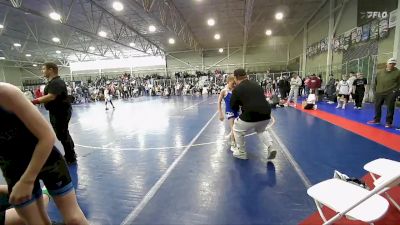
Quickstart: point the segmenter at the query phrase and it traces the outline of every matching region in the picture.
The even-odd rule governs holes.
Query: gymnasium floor
[[[332,177],[335,169],[355,177],[362,177],[367,174],[363,169],[364,164],[376,158],[384,157],[400,161],[400,131],[390,131],[359,123],[372,118],[370,106],[360,112],[353,112],[352,106],[344,115],[342,111],[334,109],[335,105],[321,105],[320,110],[313,112],[305,112],[298,108],[282,108],[274,110],[271,130],[274,140],[274,146],[278,151],[277,158],[268,162],[262,151],[263,146],[255,135],[249,134],[246,140],[250,160],[244,161],[233,158],[224,140],[226,124],[219,121],[216,113],[217,97],[195,97],[187,96],[166,98],[156,97],[142,97],[127,101],[115,101],[116,110],[105,111],[102,103],[75,105],[70,127],[71,134],[76,144],[76,150],[79,155],[77,165],[69,167],[77,189],[78,201],[91,224],[266,224],[270,225],[303,224],[321,224],[316,217],[309,217],[317,211],[313,202],[306,194],[307,187],[320,181]],[[390,219],[381,224],[399,224],[400,212],[392,211]],[[62,220],[52,203],[49,210],[53,220]],[[389,140],[373,140],[375,135],[389,135]],[[349,123],[353,128],[348,128],[344,123]],[[352,123],[358,123],[355,129]],[[397,111],[396,118],[400,117]]]

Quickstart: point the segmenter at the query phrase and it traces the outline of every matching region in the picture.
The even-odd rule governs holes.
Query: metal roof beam
[[[101,41],[103,42],[105,41],[114,43],[124,47],[136,50],[144,53],[148,53],[143,49],[132,47],[128,45],[117,40],[115,40],[111,38],[105,38],[99,37],[97,33],[95,33],[91,30],[87,30],[74,26],[76,25],[71,25],[69,21],[62,20],[61,26],[68,27],[72,29],[76,32],[83,36],[89,37],[97,41]],[[52,20],[47,16],[40,12],[35,11],[22,6],[20,7],[15,9],[20,11],[44,18],[48,20],[48,22]],[[91,6],[92,11],[86,13],[91,15],[95,15],[95,12],[92,10],[98,9],[96,5],[98,4]],[[9,3],[1,2],[0,1],[0,5],[9,6],[7,7],[12,7]],[[96,20],[99,21],[98,24],[104,20],[101,15],[100,19]],[[141,37],[137,37],[144,40],[141,41],[145,41],[148,42],[148,41]],[[108,14],[111,14],[111,17],[115,19],[115,18],[112,14],[108,12]],[[129,30],[129,26],[127,26],[128,28]],[[91,21],[93,20],[88,19]],[[158,45],[157,48],[159,48]],[[122,25],[125,26],[127,25]]]
[[[21,7],[22,3],[22,0],[10,0],[11,3],[13,7],[17,8]]]
[[[162,50],[162,48],[152,41],[146,37],[130,25],[129,26],[126,22],[119,18],[115,16],[110,12],[106,9],[93,0],[90,0],[91,5],[95,7],[99,10],[104,13],[107,18],[109,22],[108,23],[107,21],[109,30],[112,32],[113,40],[117,41],[119,40],[117,32],[126,28],[126,30],[127,30],[134,34],[130,36],[138,36],[138,37],[142,42],[146,42],[154,46],[158,49]],[[148,53],[142,50],[144,49],[138,49],[134,48],[135,49],[146,53]]]
[[[245,0],[245,6],[244,25],[244,32],[243,45],[242,60],[243,68],[245,67],[246,59],[246,54],[248,39],[248,35],[250,28],[251,24],[251,20],[254,6],[254,0]]]
[[[181,40],[192,49],[198,52],[202,51],[200,44],[196,40],[193,33],[182,15],[175,5],[172,0],[136,0],[134,1],[128,1],[132,4],[136,4],[136,6],[143,7],[144,11],[157,21],[161,25],[168,30],[173,33]],[[154,15],[158,17],[154,18]]]

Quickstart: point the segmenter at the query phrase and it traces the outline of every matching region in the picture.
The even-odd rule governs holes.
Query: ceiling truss
[[[153,19],[154,18],[168,30],[173,33],[188,46],[192,49],[196,51],[200,52],[202,49],[200,45],[196,40],[190,28],[181,14],[174,4],[171,0],[136,0],[130,2],[134,5],[143,7],[144,11],[152,15]]]
[[[61,15],[61,19],[59,24],[55,24],[45,13],[37,11],[24,7],[22,0],[8,2],[0,1],[0,6],[7,6],[2,23],[7,25],[5,29],[0,30],[0,35],[6,37],[9,41],[9,45],[2,48],[3,55],[10,61],[33,62],[39,62],[38,63],[52,59],[57,60],[63,63],[72,60],[66,53],[75,56],[75,61],[82,61],[103,58],[122,58],[132,56],[128,51],[134,52],[151,55],[163,55],[164,51],[155,43],[145,37],[136,30],[95,2],[83,0],[47,0],[52,9]],[[50,32],[56,34],[61,39],[60,43],[55,43],[49,40],[52,37],[43,37],[40,33],[40,27],[44,24],[38,24],[32,20],[22,19],[26,29],[17,28],[7,24],[10,13],[20,13],[21,18],[27,18],[21,13],[30,14],[45,19],[46,28],[53,30]],[[71,16],[71,10],[78,8],[86,19],[86,24],[77,25],[72,23]],[[36,56],[26,60],[23,53],[26,49],[25,47],[28,42],[32,50],[32,43],[35,48],[34,55]],[[54,57],[43,49],[46,47],[58,47],[63,53]],[[107,37],[102,37],[98,36],[99,29],[104,29],[108,33]],[[15,41],[26,43],[17,49],[12,46]],[[21,34],[17,36],[8,34],[9,32]],[[94,51],[89,49],[90,46],[96,47]],[[135,43],[135,46],[130,46],[129,43]]]

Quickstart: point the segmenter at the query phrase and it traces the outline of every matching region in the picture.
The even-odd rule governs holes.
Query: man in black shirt
[[[367,84],[367,79],[363,78],[363,74],[361,73],[357,73],[357,77],[354,81],[352,85],[353,85],[353,97],[355,101],[355,106],[354,108],[359,110],[362,109],[362,104],[364,97],[365,91],[365,87]]]
[[[33,100],[32,103],[37,104],[44,103],[46,109],[49,111],[50,121],[58,139],[59,139],[63,146],[65,154],[65,158],[68,164],[76,163],[76,154],[74,150],[74,143],[70,135],[68,128],[68,124],[70,120],[72,112],[71,104],[68,99],[67,89],[65,83],[58,75],[58,66],[53,63],[45,63],[42,67],[42,72],[48,80],[48,84],[46,86],[44,90],[44,96]]]
[[[235,121],[233,128],[233,131],[237,146],[234,150],[233,156],[240,159],[247,159],[247,153],[245,149],[244,137],[247,132],[251,130],[255,130],[259,138],[267,146],[266,152],[268,160],[276,157],[276,151],[272,149],[272,139],[267,129],[267,127],[271,118],[271,108],[264,95],[263,88],[255,82],[249,80],[244,69],[238,69],[234,71],[235,80],[237,85],[232,93],[230,105],[233,110],[238,111],[241,109],[242,113]]]

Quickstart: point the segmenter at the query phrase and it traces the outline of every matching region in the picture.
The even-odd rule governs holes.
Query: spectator
[[[400,71],[395,67],[397,62],[396,58],[390,58],[387,62],[386,68],[378,72],[375,83],[375,115],[374,119],[368,122],[368,124],[379,124],[381,119],[381,113],[382,109],[381,108],[384,102],[386,102],[387,108],[386,123],[385,128],[391,128],[393,121],[395,106],[395,102],[399,92],[400,86]]]
[[[336,85],[337,87],[336,81],[333,75],[334,74],[331,74],[325,88],[325,93],[328,100],[328,104],[333,104],[336,99]]]
[[[318,102],[318,90],[321,86],[321,80],[314,74],[312,74],[309,80],[308,85],[309,88],[311,92],[312,93],[316,95],[316,102]]]
[[[302,81],[299,77],[297,73],[294,73],[293,76],[290,81],[290,91],[289,96],[287,100],[286,106],[290,104],[291,99],[294,95],[294,105],[292,106],[296,107],[297,105],[297,100],[300,86],[302,85]]]
[[[367,84],[367,79],[364,78],[362,73],[358,73],[357,75],[357,79],[356,79],[351,83],[351,80],[350,83],[351,84],[353,85],[353,92],[352,92],[354,100],[355,100],[355,105],[354,109],[358,109],[358,110],[362,109],[362,104],[364,96],[365,90],[365,88]]]
[[[342,78],[342,80],[338,82],[337,89],[338,94],[337,98],[338,104],[336,108],[340,108],[345,109],[347,103],[348,103],[350,96],[350,95],[352,92],[352,84],[350,84],[348,80],[347,75],[343,75]]]

